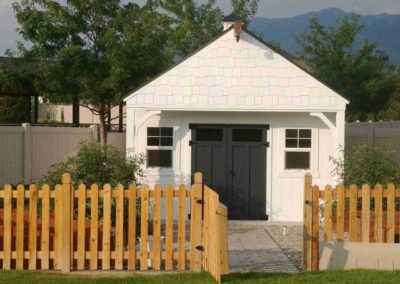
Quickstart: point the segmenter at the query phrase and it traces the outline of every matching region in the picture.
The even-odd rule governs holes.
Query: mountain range
[[[352,14],[336,8],[330,8],[319,11],[307,13],[289,18],[277,18],[273,19],[260,17],[256,17],[249,25],[249,29],[261,36],[265,41],[278,43],[282,49],[294,55],[299,52],[300,48],[296,40],[297,36],[309,29],[309,21],[311,17],[317,17],[323,26],[333,26],[340,17],[351,16]],[[400,64],[400,15],[378,14],[380,15],[372,15],[360,16],[360,22],[363,26],[363,30],[361,31],[358,39],[358,43],[366,39],[376,44],[380,50],[384,51],[390,58],[393,63]]]

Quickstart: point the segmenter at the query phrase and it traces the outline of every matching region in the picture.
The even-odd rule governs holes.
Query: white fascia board
[[[192,108],[184,107],[165,107],[150,105],[128,105],[127,108],[135,110],[136,109],[152,111],[186,111],[190,112],[195,111],[207,112],[205,111],[216,112],[314,112],[334,112],[343,111],[345,108],[297,108],[299,107],[292,108],[286,107],[288,108],[272,108],[268,107],[250,108],[243,107],[243,108],[232,107],[220,108],[212,108],[208,106],[206,107],[190,107]]]

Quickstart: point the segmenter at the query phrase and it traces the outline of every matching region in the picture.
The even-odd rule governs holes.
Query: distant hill
[[[300,49],[296,41],[296,36],[308,30],[310,17],[316,16],[324,26],[329,26],[334,24],[339,17],[352,15],[338,8],[330,8],[316,12],[312,12],[290,18],[281,18],[273,19],[258,17],[250,24],[249,29],[262,36],[266,41],[279,43],[281,48],[293,54],[294,54]],[[400,63],[400,15],[379,14],[375,15],[361,16],[360,21],[364,26],[364,28],[360,35],[359,41],[366,39],[377,44],[380,49],[386,52],[394,63]]]

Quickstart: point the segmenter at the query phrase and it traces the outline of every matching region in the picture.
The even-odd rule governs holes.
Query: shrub
[[[73,184],[76,185],[83,183],[89,186],[95,182],[100,186],[108,183],[114,186],[121,184],[126,186],[136,181],[136,178],[142,175],[141,167],[144,160],[142,156],[137,156],[127,159],[124,154],[114,147],[109,145],[103,146],[99,143],[93,142],[85,142],[80,144],[80,149],[76,155],[67,158],[62,162],[56,164],[51,167],[47,175],[39,182],[42,184],[46,183],[52,186],[59,183],[63,173],[67,172],[71,174]]]
[[[345,185],[354,184],[361,186],[363,184],[367,184],[374,185],[378,183],[383,184],[392,183],[399,184],[400,166],[392,159],[389,151],[385,149],[376,147],[371,147],[367,145],[357,145],[352,147],[349,151],[345,151],[344,160],[340,161],[333,161],[336,165],[336,171],[342,178]]]

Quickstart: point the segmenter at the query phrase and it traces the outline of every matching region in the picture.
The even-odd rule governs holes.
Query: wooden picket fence
[[[177,187],[170,185],[163,188],[157,184],[152,191],[147,185],[138,186],[132,185],[125,189],[120,185],[114,188],[105,184],[101,190],[95,183],[88,188],[83,184],[73,189],[69,173],[63,175],[61,184],[51,188],[46,184],[39,189],[36,185],[30,185],[27,191],[22,184],[14,188],[7,184],[0,192],[0,202],[2,210],[0,236],[0,269],[56,270],[67,272],[74,270],[85,270],[174,271],[209,271],[219,283],[222,275],[229,272],[228,256],[227,209],[219,201],[219,195],[202,183],[202,174],[197,172],[191,191],[184,184]]]
[[[394,243],[400,242],[398,238],[400,231],[400,209],[396,205],[396,201],[400,201],[400,189],[397,189],[393,184],[389,184],[385,187],[379,184],[372,187],[369,185],[364,185],[360,188],[355,185],[351,185],[347,187],[339,185],[334,188],[328,185],[321,189],[318,186],[312,185],[312,175],[305,175],[304,198],[304,267],[309,271],[318,271],[319,267],[319,242],[322,240],[329,242],[334,240],[341,241],[361,242],[368,243],[372,242],[381,243]]]

